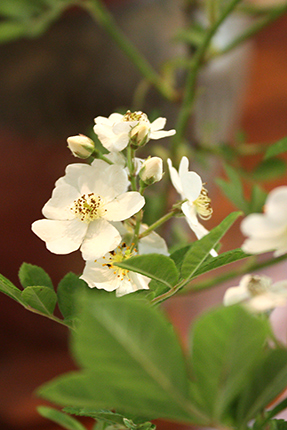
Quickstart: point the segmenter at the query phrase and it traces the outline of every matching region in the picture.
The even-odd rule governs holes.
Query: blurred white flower
[[[95,122],[94,131],[97,135],[103,146],[111,152],[115,152],[122,151],[128,144],[131,138],[139,147],[151,139],[159,139],[165,137],[170,136],[175,134],[175,130],[163,131],[166,121],[166,119],[161,117],[150,123],[147,115],[139,111],[137,112],[132,112],[128,111],[124,116],[118,113],[111,114],[108,118],[100,116],[95,118]]]
[[[209,219],[212,215],[213,211],[210,204],[211,200],[208,196],[207,191],[204,187],[201,179],[199,175],[192,171],[188,171],[189,163],[188,159],[184,156],[181,160],[178,171],[173,167],[170,159],[167,160],[171,179],[173,185],[177,191],[181,196],[182,200],[187,200],[181,205],[181,209],[185,216],[186,220],[198,239],[199,239],[206,235],[208,231],[203,225],[198,222],[197,216],[205,220]],[[211,255],[215,256],[218,254],[212,249]]]
[[[262,253],[275,250],[274,256],[277,257],[286,253],[287,251],[287,186],[280,186],[271,191],[268,196],[264,208],[264,214],[250,214],[241,222],[241,230],[244,235],[249,237],[243,243],[242,248],[244,252],[253,254]]]
[[[58,254],[67,254],[80,248],[84,259],[92,259],[100,257],[116,247],[121,241],[120,233],[110,222],[124,220],[132,216],[142,208],[145,202],[143,197],[137,192],[127,192],[129,182],[125,171],[121,166],[109,164],[99,159],[93,161],[92,165],[82,164],[72,164],[67,167],[65,176],[57,180],[50,200],[44,206],[42,212],[47,219],[35,221],[32,225],[33,232],[46,242],[47,248],[52,252]]]
[[[67,140],[68,146],[74,156],[80,158],[85,159],[89,157],[93,152],[95,148],[94,142],[89,138],[84,135],[80,135],[68,137]]]
[[[277,282],[273,284],[272,279],[264,275],[263,276],[246,274],[241,280],[239,286],[228,288],[224,296],[223,303],[227,306],[239,303],[244,304],[249,309],[254,312],[262,312],[269,311],[279,306],[283,306],[286,304],[287,296],[287,280]]]
[[[150,185],[157,182],[161,180],[163,175],[163,162],[161,158],[157,157],[150,157],[145,160],[142,165],[139,175],[142,181],[146,183],[148,185]]]

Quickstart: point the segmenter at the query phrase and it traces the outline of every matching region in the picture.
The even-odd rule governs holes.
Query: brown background
[[[0,111],[1,143],[0,169],[1,175],[1,205],[0,216],[1,240],[0,272],[18,285],[17,272],[23,261],[40,265],[52,274],[55,285],[67,271],[81,272],[82,262],[78,253],[66,256],[56,256],[46,251],[44,244],[32,233],[29,226],[36,219],[41,218],[41,208],[50,195],[55,180],[62,175],[66,164],[75,161],[66,148],[65,137],[82,131],[97,114],[110,114],[120,102],[121,92],[111,95],[107,104],[102,100],[107,92],[97,99],[90,88],[96,83],[94,65],[87,62],[93,45],[83,28],[91,26],[89,19],[76,11],[71,11],[44,36],[36,41],[20,41],[0,47],[1,65]],[[3,294],[0,298],[0,334],[1,338],[0,363],[0,430],[25,430],[58,428],[36,414],[35,406],[42,403],[33,394],[33,390],[43,382],[60,373],[73,368],[73,364],[67,353],[66,331],[54,323],[26,311]],[[248,87],[245,95],[241,126],[246,132],[250,142],[273,142],[287,135],[287,17],[284,17],[256,37]],[[215,225],[233,208],[215,189],[213,198],[215,215],[209,226]],[[184,331],[185,321],[180,317],[183,303],[178,301],[176,306],[169,305],[169,311],[180,330]],[[82,52],[83,45],[88,51],[81,61],[71,62],[69,55]],[[56,47],[59,34],[62,41],[66,34],[70,36],[51,57],[51,52]],[[182,314],[189,317],[197,312],[193,305]],[[75,25],[85,40],[83,44],[77,42]],[[122,104],[128,104],[132,94],[127,92]],[[241,240],[239,233],[231,239],[239,244]],[[286,178],[270,184],[270,188],[284,182]],[[254,160],[247,158],[246,163],[252,164]],[[63,60],[65,49],[70,52]],[[221,299],[214,296],[215,301]]]

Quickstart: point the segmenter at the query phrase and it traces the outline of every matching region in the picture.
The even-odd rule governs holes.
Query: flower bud
[[[74,156],[80,158],[85,159],[89,157],[93,152],[95,148],[94,142],[89,138],[86,136],[80,134],[76,136],[72,136],[67,139],[68,146]]]
[[[144,146],[149,140],[150,129],[150,125],[147,123],[143,122],[139,122],[135,127],[133,127],[130,133],[130,139],[133,146],[137,148],[140,147]]]
[[[161,180],[163,175],[163,162],[161,158],[157,157],[152,157],[145,160],[139,173],[139,175],[141,179],[145,184],[150,185]]]

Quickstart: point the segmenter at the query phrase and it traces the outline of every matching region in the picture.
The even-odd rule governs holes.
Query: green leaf
[[[86,429],[79,421],[72,417],[68,415],[53,408],[43,406],[39,406],[37,409],[40,415],[58,424],[67,430],[86,430]]]
[[[275,158],[269,158],[262,161],[256,168],[252,173],[252,178],[257,181],[269,181],[277,178],[285,174],[286,170],[286,163],[283,159]]]
[[[185,422],[204,422],[204,418],[188,399],[188,376],[186,370],[186,365],[179,342],[170,324],[157,309],[149,307],[141,301],[133,300],[129,297],[124,297],[120,299],[111,298],[91,301],[88,294],[80,313],[81,320],[72,339],[72,349],[77,362],[84,370],[79,373],[71,373],[63,376],[43,386],[40,391],[40,395],[63,406],[86,407],[91,408],[119,410],[124,413],[137,415],[140,411],[141,416],[150,419],[160,417]]]
[[[23,301],[21,297],[21,291],[9,280],[2,275],[0,273],[0,291],[21,304],[23,304]]]
[[[166,256],[161,254],[146,254],[129,258],[119,263],[116,263],[115,265],[122,268],[136,272],[149,277],[155,280],[163,283],[170,288],[175,285],[179,277],[179,273],[177,269],[173,260]]]
[[[5,22],[0,22],[0,43],[6,43],[17,39],[20,37],[24,36],[27,32],[27,26],[21,22],[15,21],[3,21]]]
[[[52,315],[57,302],[57,296],[55,292],[48,287],[42,286],[30,286],[32,287],[27,287],[23,290],[21,295],[24,302],[29,306],[37,310],[46,315]]]
[[[20,268],[19,273],[19,278],[23,288],[25,288],[29,286],[44,286],[54,290],[52,282],[48,274],[40,267],[27,263],[23,263]]]
[[[93,408],[83,408],[67,407],[63,410],[69,414],[81,416],[90,417],[94,419],[104,421],[109,424],[120,424],[121,426],[125,425],[123,420],[125,416],[121,414],[106,410],[101,410]]]
[[[286,137],[282,139],[270,146],[268,148],[265,154],[265,159],[270,159],[268,158],[274,157],[278,155],[287,151],[287,137]]]
[[[76,314],[77,304],[77,297],[80,291],[84,291],[87,287],[86,283],[82,280],[74,273],[70,272],[61,280],[59,284],[57,289],[58,303],[59,308],[65,320],[70,320],[74,318]]]
[[[246,423],[253,418],[281,393],[287,387],[287,351],[282,349],[273,350],[269,349],[261,357],[252,373],[250,374],[244,390],[241,395],[237,407],[236,418],[239,423]]]
[[[228,177],[229,178],[229,182],[222,179],[218,177],[215,181],[222,191],[226,196],[237,208],[241,209],[244,213],[248,213],[248,203],[244,197],[242,181],[237,171],[232,167],[228,165],[225,165],[225,169]]]
[[[225,252],[216,257],[212,258],[207,262],[202,264],[196,272],[194,273],[192,278],[194,278],[205,273],[210,272],[210,271],[218,268],[249,257],[251,255],[244,253],[240,248]]]
[[[181,271],[181,266],[184,258],[187,252],[190,248],[193,245],[187,245],[183,247],[179,249],[178,249],[171,254],[170,257],[175,263],[175,264],[179,271],[180,269]]]
[[[252,189],[250,202],[249,205],[249,212],[246,214],[251,213],[259,213],[261,212],[266,200],[267,196],[267,192],[257,185],[254,185]]]
[[[228,408],[239,393],[247,393],[246,386],[251,373],[256,369],[258,361],[262,357],[264,343],[270,329],[266,320],[255,317],[247,312],[242,306],[230,306],[214,310],[201,317],[194,325],[190,338],[191,352],[191,367],[193,371],[198,397],[203,410],[207,413],[212,422],[218,422],[222,423],[228,412]]]
[[[189,250],[185,255],[182,265],[182,271],[181,276],[187,280],[191,279],[195,272],[199,270],[200,267],[208,256],[210,252],[216,245],[222,237],[232,225],[235,221],[241,214],[241,212],[235,212],[230,214],[216,227],[212,230],[205,236],[201,239],[193,243]]]

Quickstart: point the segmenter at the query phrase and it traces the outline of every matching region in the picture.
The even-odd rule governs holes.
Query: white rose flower
[[[150,278],[143,275],[114,266],[114,263],[119,262],[138,254],[158,253],[159,254],[168,255],[168,250],[165,241],[156,232],[151,232],[149,235],[139,240],[138,250],[129,248],[124,242],[114,250],[108,253],[100,259],[87,261],[81,278],[86,281],[89,287],[103,289],[107,291],[116,291],[116,295],[119,296],[130,293],[140,289],[148,289]],[[133,231],[132,227],[119,223],[114,223],[123,237],[131,235]],[[140,233],[144,232],[149,227],[143,223],[140,229]]]
[[[244,304],[247,308],[253,312],[264,312],[269,311],[279,306],[283,306],[286,304],[287,296],[287,280],[274,283],[272,283],[272,279],[266,276],[253,275],[247,274],[241,280],[238,286],[227,289],[224,296],[223,302],[226,306],[240,303]]]
[[[142,208],[145,202],[143,197],[137,192],[126,192],[129,184],[127,174],[123,168],[117,165],[111,165],[99,159],[93,161],[92,165],[82,164],[72,164],[67,167],[65,176],[57,180],[50,200],[44,206],[42,212],[47,219],[35,221],[32,225],[33,232],[46,242],[47,248],[52,252],[58,254],[67,254],[80,248],[84,259],[91,259],[100,257],[116,247],[121,242],[121,237],[118,231],[110,222],[126,220]]]
[[[176,190],[181,196],[182,200],[187,200],[181,205],[181,209],[184,214],[188,224],[195,234],[198,239],[199,239],[206,235],[208,231],[203,225],[199,223],[197,216],[205,220],[209,219],[213,212],[210,204],[211,200],[208,196],[207,191],[204,187],[201,179],[199,175],[192,171],[188,171],[189,163],[188,159],[184,156],[181,160],[178,171],[173,167],[170,159],[167,159],[172,183]],[[216,252],[212,250],[210,255],[217,256]]]
[[[151,139],[159,139],[165,137],[170,136],[175,134],[175,130],[163,131],[166,122],[166,118],[158,118],[150,124],[147,115],[139,111],[137,112],[132,112],[128,111],[124,116],[118,113],[111,114],[108,118],[100,116],[95,118],[95,122],[94,131],[97,135],[103,146],[111,152],[122,151],[128,144],[131,138],[140,146],[146,143]]]
[[[275,250],[274,256],[277,257],[286,253],[287,251],[287,186],[280,186],[271,191],[268,196],[264,208],[264,214],[250,214],[241,222],[241,230],[244,235],[248,237],[243,243],[242,248],[244,252],[253,254],[262,253]]]

